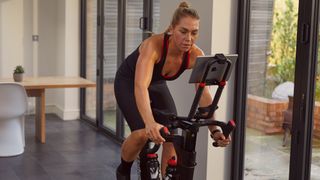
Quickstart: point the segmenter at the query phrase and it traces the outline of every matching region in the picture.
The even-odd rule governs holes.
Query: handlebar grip
[[[230,120],[224,128],[221,129],[223,129],[223,133],[226,138],[228,137],[231,132],[235,129],[236,125],[234,121],[235,120]]]
[[[224,136],[227,138],[228,138],[228,137],[233,130],[235,129],[236,125],[234,121],[235,120],[230,120],[225,126],[221,127],[223,131]],[[213,142],[213,144],[211,144],[215,147],[218,147],[218,143],[217,142]]]
[[[219,147],[217,142],[213,142],[212,145],[215,147]]]
[[[160,135],[165,139],[167,138],[165,137],[169,137],[167,136],[171,134],[170,133],[167,127],[162,127],[160,130]]]
[[[151,147],[147,147],[145,150],[146,154],[152,154],[157,152],[160,147],[160,145],[159,144],[155,144],[151,149]],[[162,127],[160,130],[160,135],[163,137],[167,140],[166,137],[167,139],[168,135],[170,135],[170,133],[167,127]],[[149,143],[150,143],[150,141],[146,142]]]

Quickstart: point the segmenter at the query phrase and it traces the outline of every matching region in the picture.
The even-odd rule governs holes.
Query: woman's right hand
[[[150,122],[152,123],[147,123],[145,126],[146,134],[148,138],[152,141],[157,144],[161,144],[166,141],[165,140],[160,134],[160,129],[164,126],[156,122]]]

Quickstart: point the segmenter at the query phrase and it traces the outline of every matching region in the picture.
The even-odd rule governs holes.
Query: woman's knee
[[[148,138],[144,129],[140,129],[140,130],[133,131],[130,136],[132,136],[132,137],[139,145],[143,145],[147,142]]]

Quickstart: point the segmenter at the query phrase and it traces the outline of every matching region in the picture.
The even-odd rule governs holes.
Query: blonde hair
[[[184,1],[180,3],[178,7],[175,11],[172,17],[171,23],[169,27],[166,31],[167,32],[169,32],[170,27],[173,27],[177,25],[183,17],[188,17],[188,16],[196,19],[199,20],[200,18],[197,11],[195,9],[191,8],[190,4],[189,4],[185,1]]]

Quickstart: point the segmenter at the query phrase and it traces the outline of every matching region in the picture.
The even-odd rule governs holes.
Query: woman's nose
[[[187,33],[186,36],[186,38],[184,38],[188,41],[191,41],[192,35],[191,37],[191,33]]]

